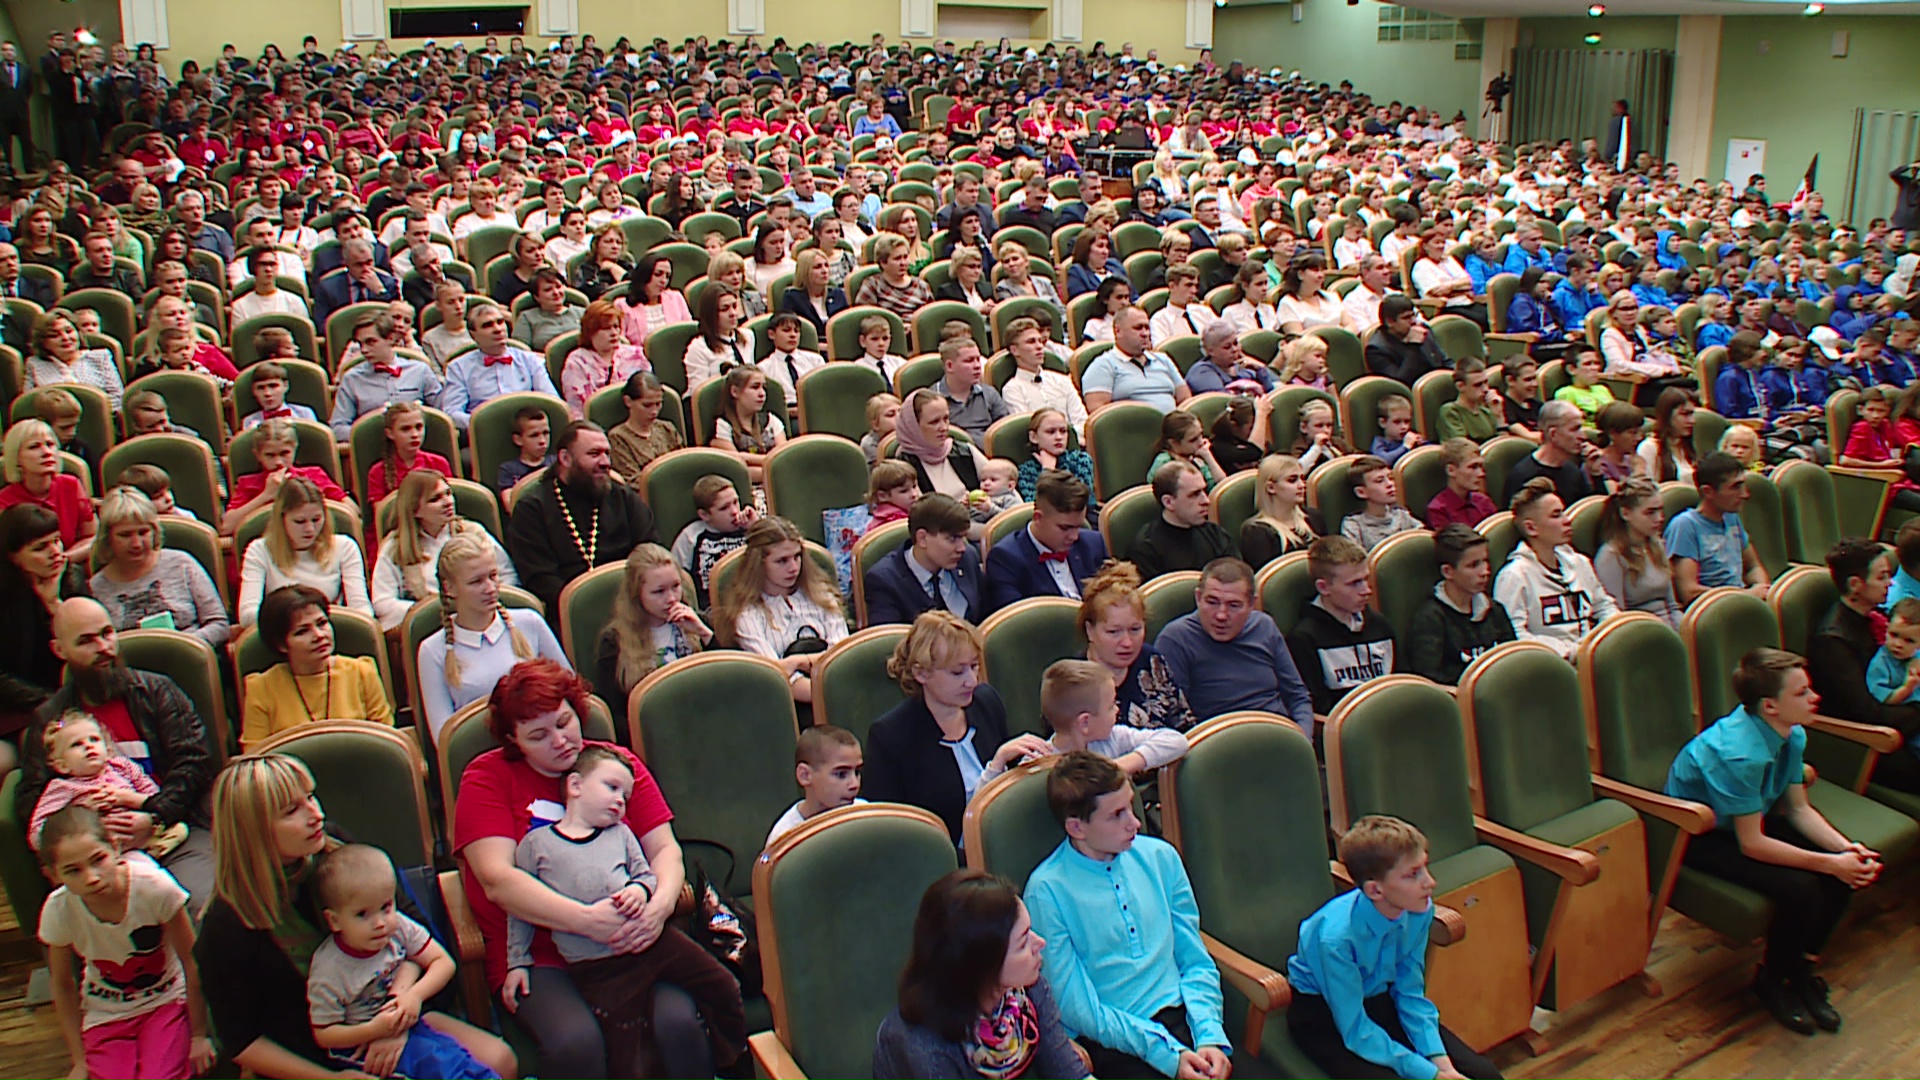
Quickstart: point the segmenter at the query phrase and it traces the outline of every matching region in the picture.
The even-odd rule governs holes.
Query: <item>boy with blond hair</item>
[[[1189,746],[1182,732],[1164,728],[1138,728],[1118,723],[1117,689],[1112,674],[1101,664],[1084,660],[1067,659],[1055,662],[1044,672],[1041,690],[1041,713],[1055,732],[1049,742],[1061,754],[1084,750],[1106,757],[1130,775],[1145,773],[1183,757]]]

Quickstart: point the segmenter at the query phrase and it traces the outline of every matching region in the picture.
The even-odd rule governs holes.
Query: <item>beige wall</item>
[[[221,45],[232,41],[244,55],[255,56],[270,41],[291,55],[309,32],[329,51],[340,43],[340,5],[329,0],[167,0],[171,46],[164,60],[174,70],[185,58],[205,61],[218,56]],[[604,47],[624,34],[641,40],[659,36],[674,42],[696,35],[722,36],[726,28],[726,0],[673,0],[637,7],[628,0],[577,0],[581,30],[595,34]],[[767,0],[765,40],[784,35],[790,43],[865,41],[876,31],[899,40],[900,0],[828,0],[818,3]],[[1133,41],[1140,56],[1155,48],[1166,63],[1190,62],[1197,53],[1184,48],[1186,0],[1086,0],[1084,19],[1085,43],[1104,39],[1115,51],[1123,41]],[[446,6],[466,0],[388,0],[389,8]],[[45,0],[28,0],[28,6],[47,4]],[[530,18],[537,0],[529,0]]]

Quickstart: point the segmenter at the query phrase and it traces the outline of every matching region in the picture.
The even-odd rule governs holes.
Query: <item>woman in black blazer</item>
[[[937,300],[965,303],[989,318],[995,303],[993,287],[986,279],[983,261],[978,250],[967,247],[955,247],[950,264],[950,279],[934,293]]]
[[[964,809],[978,787],[1029,756],[1043,756],[1053,751],[1045,741],[1028,733],[1009,738],[1004,703],[992,688],[978,681],[983,646],[976,628],[943,609],[921,613],[888,662],[888,674],[899,682],[908,699],[877,720],[868,734],[863,793],[870,801],[906,803],[924,808],[943,818],[956,845],[960,842]]]
[[[810,248],[799,253],[795,260],[794,285],[785,290],[781,298],[781,310],[795,314],[812,324],[823,343],[826,339],[826,324],[829,319],[850,306],[844,289],[829,285],[830,268],[826,256],[818,249]]]

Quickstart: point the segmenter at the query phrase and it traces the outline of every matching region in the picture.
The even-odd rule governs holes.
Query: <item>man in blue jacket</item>
[[[976,623],[984,616],[980,559],[968,537],[970,520],[966,507],[951,497],[934,492],[915,501],[907,518],[910,544],[894,551],[865,572],[864,583],[868,625],[913,622],[920,614],[936,608]]]
[[[1503,271],[1517,276],[1523,274],[1528,267],[1537,266],[1550,273],[1554,270],[1550,256],[1543,248],[1543,232],[1535,225],[1528,224],[1516,229],[1503,266]]]
[[[1066,470],[1043,471],[1036,482],[1033,517],[1028,527],[1004,538],[989,551],[986,568],[988,611],[996,611],[1022,599],[1038,596],[1060,596],[1079,601],[1084,582],[1096,572],[1109,556],[1099,531],[1087,528],[1088,487]]]
[[[1584,328],[1587,315],[1593,310],[1607,306],[1607,297],[1591,285],[1592,264],[1585,256],[1573,255],[1567,259],[1566,276],[1554,290],[1551,297],[1558,321],[1571,334],[1577,334]]]

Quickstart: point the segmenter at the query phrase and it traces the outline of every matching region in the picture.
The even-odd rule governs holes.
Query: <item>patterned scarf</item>
[[[1024,988],[1015,988],[1007,991],[993,1011],[983,1015],[977,1020],[965,1046],[973,1067],[981,1076],[1000,1080],[1023,1076],[1038,1049],[1040,1032],[1038,1012]]]

